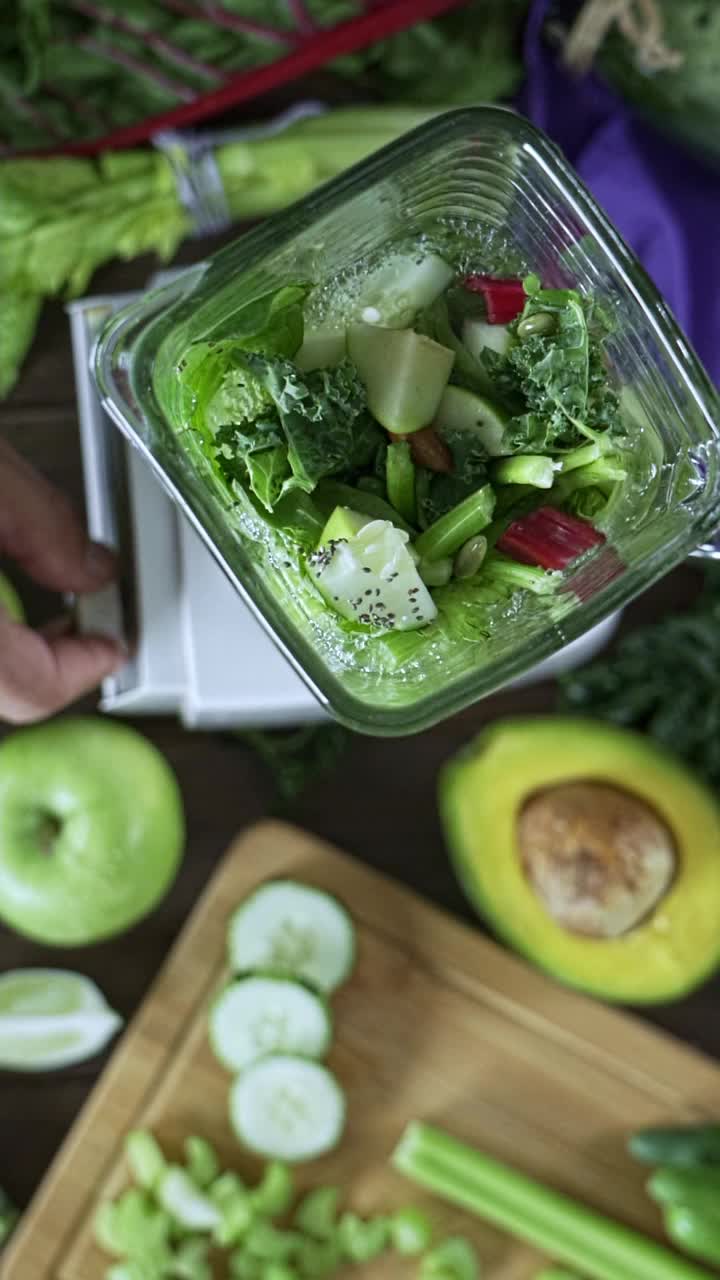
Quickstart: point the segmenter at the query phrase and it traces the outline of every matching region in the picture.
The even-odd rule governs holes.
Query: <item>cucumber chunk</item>
[[[310,1058],[322,1058],[328,1051],[332,1035],[332,1021],[327,1002],[298,981],[271,976],[250,976],[232,982],[214,1001],[209,1014],[209,1039],[214,1052],[223,1066],[234,1074],[269,1053],[282,1052],[301,1055]]]
[[[258,1061],[236,1078],[230,1090],[230,1120],[233,1131],[244,1145],[261,1156],[291,1162],[311,1160],[334,1148],[341,1138],[345,1123],[345,1099],[342,1089],[330,1071],[318,1063],[297,1056],[276,1054]]]
[[[480,359],[484,350],[488,349],[500,355],[505,355],[511,343],[511,335],[507,326],[500,324],[490,324],[480,319],[469,317],[464,322],[462,330],[463,342],[466,348],[475,359]]]
[[[348,913],[334,897],[324,891],[290,880],[277,880],[266,883],[252,893],[233,915],[229,923],[228,940],[230,964],[235,972],[264,971],[305,980],[317,990],[330,993],[347,978],[352,968],[355,951],[355,931]]]

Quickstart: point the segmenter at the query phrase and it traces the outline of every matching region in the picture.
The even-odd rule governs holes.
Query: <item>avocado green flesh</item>
[[[720,964],[720,878],[717,873],[720,838],[720,807],[714,796],[668,753],[638,734],[589,720],[555,717],[504,722],[490,728],[443,772],[440,787],[441,814],[454,866],[470,901],[506,942],[562,981],[609,1000],[647,1005],[677,998],[699,985]],[[676,877],[657,907],[634,929],[612,940],[575,934],[555,922],[525,876],[518,850],[517,819],[528,796],[573,781],[596,781],[626,789],[653,809],[674,835],[679,857]]]

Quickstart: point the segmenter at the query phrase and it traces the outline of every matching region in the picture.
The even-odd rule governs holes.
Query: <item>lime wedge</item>
[[[100,1051],[121,1025],[122,1019],[109,1008],[101,991],[91,980],[80,974],[60,969],[36,968],[11,971],[0,977],[0,1068],[22,1071],[38,1071],[55,1069],[81,1061]]]
[[[31,1072],[56,1069],[76,1063],[93,1056],[103,1048],[122,1023],[121,1017],[110,1008],[71,1014],[47,1015],[9,1015],[0,1017],[0,1068]]]
[[[71,971],[47,968],[13,969],[0,977],[0,1020],[7,1015],[22,1016],[75,1014],[86,1011],[101,1010],[107,1007],[105,998],[95,983],[85,976]]]

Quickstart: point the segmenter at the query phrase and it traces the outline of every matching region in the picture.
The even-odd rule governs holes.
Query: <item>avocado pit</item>
[[[571,782],[537,792],[526,801],[517,819],[517,841],[523,869],[528,881],[555,922],[571,932],[600,939],[620,937],[640,923],[662,901],[676,874],[678,855],[673,833],[650,806],[624,789],[601,782]]]

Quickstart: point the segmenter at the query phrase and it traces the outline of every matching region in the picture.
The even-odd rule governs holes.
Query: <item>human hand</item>
[[[8,446],[0,440],[0,554],[10,558],[38,583],[59,592],[91,593],[97,591],[114,577],[115,559],[109,550],[91,542],[67,499]],[[91,690],[123,662],[126,656],[120,645],[105,636],[75,635],[63,620],[37,632],[10,619],[0,607],[0,718],[18,725],[47,717]]]

